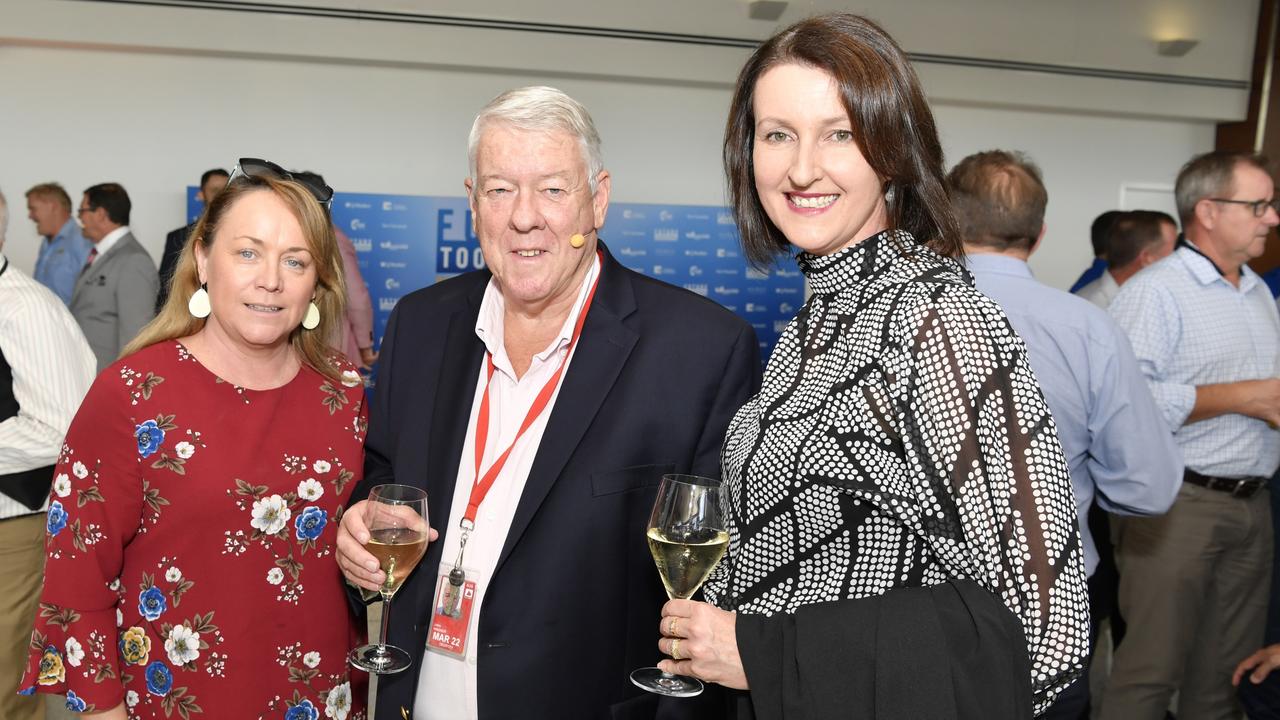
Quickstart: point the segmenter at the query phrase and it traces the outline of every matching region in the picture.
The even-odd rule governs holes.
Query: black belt
[[[1228,493],[1236,497],[1245,498],[1251,497],[1268,484],[1268,479],[1260,477],[1230,478],[1224,478],[1207,476],[1186,468],[1184,475],[1184,481],[1210,489]]]

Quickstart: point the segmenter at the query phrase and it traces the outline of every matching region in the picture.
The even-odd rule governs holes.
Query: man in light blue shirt
[[[1266,285],[1244,263],[1262,254],[1269,231],[1280,223],[1266,160],[1250,154],[1215,152],[1193,158],[1180,172],[1174,190],[1185,237],[1173,254],[1149,266],[1123,285],[1109,311],[1129,337],[1142,371],[1186,461],[1185,481],[1171,510],[1162,518],[1125,518],[1119,524],[1120,608],[1130,625],[1117,653],[1101,713],[1104,720],[1162,718],[1176,690],[1179,718],[1239,718],[1230,676],[1237,662],[1254,650],[1262,639],[1272,564],[1272,526],[1267,484],[1280,459],[1280,315]]]
[[[1026,261],[1044,236],[1043,217],[1048,198],[1037,167],[1020,154],[992,150],[963,159],[947,177],[962,230],[969,269],[974,275],[978,289],[1001,304],[1011,324],[1025,342],[1031,364],[1054,417],[1058,435],[1069,464],[1087,572],[1091,579],[1100,561],[1087,522],[1089,509],[1094,500],[1107,511],[1131,516],[1164,513],[1173,502],[1182,478],[1181,457],[1167,425],[1151,397],[1127,339],[1105,312],[1080,298],[1037,282]],[[1044,717],[1075,720],[1086,712],[1090,701],[1087,675],[1063,692]]]
[[[36,223],[37,231],[43,238],[38,254],[33,278],[52,290],[66,304],[70,303],[77,278],[84,267],[93,244],[84,237],[79,226],[71,217],[71,200],[65,190],[57,183],[44,183],[32,187],[26,193],[28,217]]]

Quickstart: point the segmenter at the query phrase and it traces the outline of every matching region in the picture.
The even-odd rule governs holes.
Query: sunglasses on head
[[[268,178],[288,180],[296,182],[306,188],[327,211],[330,211],[334,193],[333,189],[313,176],[300,174],[296,175],[269,161],[256,158],[240,158],[228,181],[228,186],[239,177]]]

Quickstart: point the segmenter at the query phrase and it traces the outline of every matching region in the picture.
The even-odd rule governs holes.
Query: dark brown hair
[[[884,179],[889,228],[907,231],[919,242],[946,256],[958,257],[963,254],[951,205],[943,181],[943,153],[932,114],[917,77],[905,54],[885,31],[868,19],[848,13],[831,13],[804,20],[775,35],[754,52],[739,74],[725,133],[724,159],[729,191],[745,254],[755,266],[766,266],[789,247],[788,240],[766,215],[754,182],[753,153],[755,123],[753,97],[758,79],[776,65],[792,63],[819,69],[832,76],[851,121],[855,142],[871,167]]]
[[[993,150],[969,155],[955,166],[947,176],[947,182],[955,208],[963,240],[966,244],[987,247],[1002,251],[1013,248],[1031,249],[1040,236],[1048,197],[1039,168],[1022,153]]]
[[[1162,225],[1168,223],[1177,228],[1176,224],[1168,214],[1158,211],[1139,210],[1124,213],[1110,225],[1108,241],[1108,264],[1114,269],[1123,269],[1138,259],[1143,250],[1158,244],[1164,240]]]

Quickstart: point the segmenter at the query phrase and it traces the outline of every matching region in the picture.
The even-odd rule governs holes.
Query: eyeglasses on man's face
[[[1260,218],[1265,215],[1267,209],[1270,208],[1280,214],[1280,200],[1273,199],[1269,200],[1240,200],[1220,198],[1206,198],[1213,202],[1219,203],[1240,205],[1249,207],[1255,217]]]

